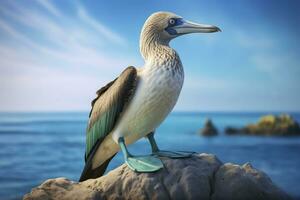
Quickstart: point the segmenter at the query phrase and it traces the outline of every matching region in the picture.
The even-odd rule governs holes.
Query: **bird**
[[[192,152],[176,151],[164,151],[159,149],[154,137],[155,130],[164,120],[175,106],[182,88],[184,80],[184,70],[179,55],[169,44],[171,40],[179,36],[191,33],[209,33],[222,31],[217,26],[193,23],[184,19],[180,16],[170,12],[159,11],[150,15],[145,22],[142,28],[139,45],[141,54],[145,62],[143,66],[139,68],[131,66],[127,67],[116,79],[110,82],[96,92],[97,96],[92,102],[92,108],[90,112],[86,133],[85,165],[79,180],[81,182],[85,180],[102,176],[111,160],[120,149],[123,153],[125,162],[129,168],[137,172],[155,172],[164,167],[160,157],[182,158],[190,156]],[[127,146],[144,137],[148,138],[153,154],[141,156],[132,154],[128,151]]]

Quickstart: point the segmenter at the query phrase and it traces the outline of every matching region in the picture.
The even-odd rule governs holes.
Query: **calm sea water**
[[[39,185],[46,179],[58,177],[66,177],[73,180],[78,180],[84,164],[85,131],[88,113],[0,113],[0,199],[19,199],[33,187]],[[180,150],[186,150],[216,154],[224,162],[242,164],[249,161],[253,166],[266,172],[274,181],[278,185],[291,195],[300,198],[300,155],[300,137],[271,137],[227,136],[223,133],[225,126],[230,125],[240,127],[248,123],[257,121],[260,116],[268,113],[172,113],[157,131],[156,138],[161,149]],[[198,131],[203,125],[206,117],[211,118],[221,133],[218,137],[207,138],[197,135]],[[150,152],[149,144],[144,138],[129,147],[131,152],[141,154]],[[109,170],[115,168],[124,162],[120,152],[113,160],[109,166]],[[300,122],[300,113],[291,113],[296,120]]]

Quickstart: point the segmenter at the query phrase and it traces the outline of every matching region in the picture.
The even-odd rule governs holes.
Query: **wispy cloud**
[[[241,30],[237,30],[236,32],[235,30],[235,38],[238,44],[243,47],[246,48],[255,48],[255,50],[260,49],[268,49],[272,48],[276,45],[276,41],[272,38],[271,38],[270,34],[266,33],[257,33],[257,31],[254,31],[249,33]]]
[[[37,2],[52,14],[56,16],[57,17],[61,17],[63,16],[61,12],[51,3],[49,2],[51,1],[45,0],[36,0]]]
[[[252,56],[252,62],[256,68],[258,70],[267,74],[275,81],[283,81],[287,79],[290,81],[295,78],[298,79],[298,75],[300,74],[300,70],[297,58],[290,54],[274,54],[263,53]]]
[[[79,8],[83,13],[74,12],[74,14],[67,14],[60,11],[52,2],[44,0],[37,0],[39,7],[34,6],[35,4],[29,6],[22,2],[10,2],[6,5],[0,7],[0,68],[1,92],[7,95],[1,99],[0,110],[36,110],[45,108],[62,110],[75,108],[88,110],[90,104],[88,103],[93,97],[96,90],[106,82],[118,75],[124,67],[126,62],[130,63],[134,61],[134,58],[122,58],[121,52],[108,53],[104,47],[108,45],[114,45],[117,49],[118,45],[124,45],[126,40],[110,29],[88,15],[81,4]],[[61,99],[53,105],[54,99]],[[44,8],[48,12],[43,12],[40,8]],[[54,20],[51,15],[60,19]],[[20,94],[24,99],[20,101]]]
[[[94,29],[99,32],[99,34],[104,36],[108,39],[119,44],[125,45],[125,40],[120,36],[112,31],[102,24],[100,23],[96,20],[90,16],[88,14],[84,8],[80,6],[79,5],[78,12],[79,16],[83,21],[89,25]]]
[[[297,72],[299,73],[298,60],[296,57],[294,52],[287,51],[282,48],[284,45],[286,38],[281,39],[283,40],[276,39],[268,31],[262,32],[253,31],[252,33],[246,33],[242,31],[237,31],[235,36],[236,41],[243,50],[247,52],[248,61],[254,68],[260,72],[266,73],[267,75],[275,80],[281,80],[284,74],[291,74]]]

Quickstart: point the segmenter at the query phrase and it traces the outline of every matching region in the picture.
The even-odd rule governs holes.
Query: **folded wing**
[[[121,115],[122,111],[126,110],[126,106],[133,95],[137,84],[137,70],[133,67],[129,67],[124,70],[120,76],[97,91],[97,96],[92,102],[92,108],[89,116],[89,120],[86,135],[86,146],[85,159],[86,163],[82,173],[79,181],[83,181],[92,178],[96,178],[104,174],[106,168],[113,156],[106,161],[106,162],[94,169],[92,167],[92,161],[95,154],[97,150],[100,146],[105,137],[110,133],[116,124]]]

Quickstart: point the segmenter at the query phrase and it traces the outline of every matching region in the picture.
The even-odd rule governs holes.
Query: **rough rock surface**
[[[261,117],[259,121],[257,123],[253,124],[246,125],[245,127],[241,128],[228,127],[225,129],[225,133],[231,135],[241,134],[252,135],[261,135],[268,136],[272,135],[277,136],[287,136],[300,135],[300,127],[298,123],[292,118],[292,116],[285,114],[283,114],[278,116],[272,115],[268,115]]]
[[[218,132],[213,123],[210,119],[207,119],[204,125],[203,129],[200,130],[200,134],[204,136],[213,136],[218,135]]]
[[[45,182],[24,196],[24,200],[45,200],[56,199],[65,200],[70,199],[74,200],[79,199],[93,200],[100,199],[191,199],[199,200],[200,199],[290,199],[288,195],[277,187],[266,174],[255,169],[249,164],[241,166],[228,163],[223,165],[214,155],[208,154],[194,154],[191,158],[181,159],[172,159],[166,158],[162,159],[165,166],[164,169],[154,173],[137,173],[132,171],[124,164],[106,175],[96,179],[91,179],[81,183],[74,182],[64,178],[49,179]]]

